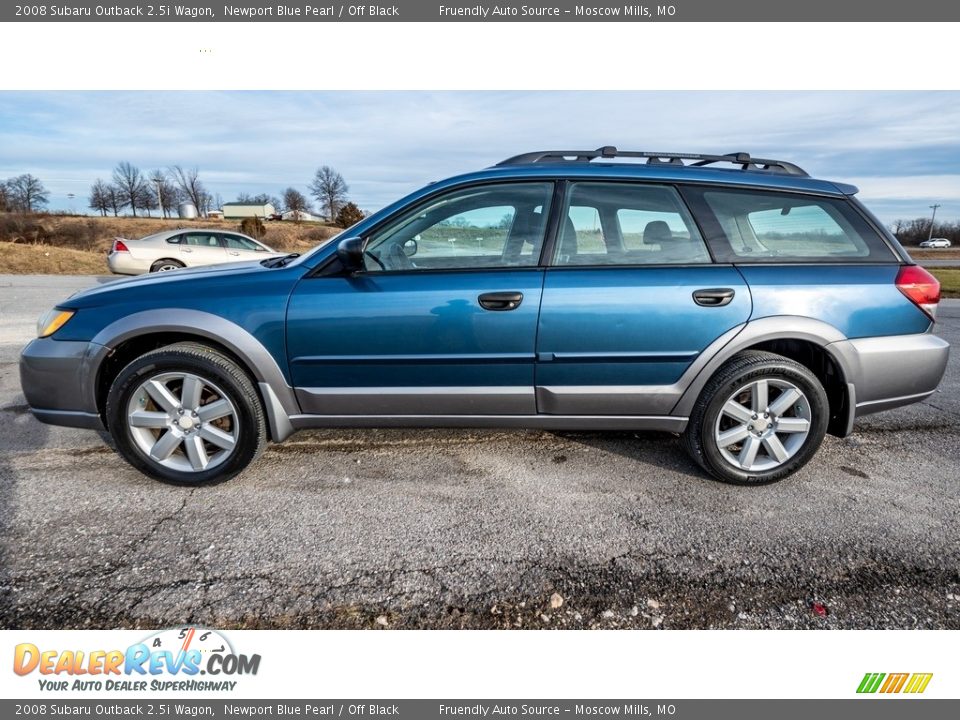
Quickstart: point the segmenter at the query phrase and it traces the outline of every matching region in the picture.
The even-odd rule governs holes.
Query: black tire
[[[261,454],[267,443],[267,429],[264,410],[254,385],[246,373],[234,360],[207,346],[186,342],[166,346],[142,355],[127,365],[113,381],[106,401],[106,419],[108,428],[121,455],[134,467],[148,476],[167,483],[182,485],[199,485],[223,482],[237,475]],[[132,396],[148,379],[162,373],[189,373],[217,386],[232,404],[235,411],[237,427],[230,430],[236,435],[235,445],[217,467],[183,472],[163,465],[138,446],[127,419],[128,409]],[[158,430],[158,437],[165,431]]]
[[[152,273],[166,271],[183,268],[185,267],[184,263],[177,260],[169,259],[162,259],[155,262],[151,265],[150,272]]]
[[[727,483],[742,485],[759,485],[772,483],[784,479],[804,466],[817,451],[825,435],[829,418],[829,402],[822,384],[812,372],[803,365],[777,354],[761,351],[744,351],[734,356],[717,371],[702,390],[682,438],[686,450],[701,467],[717,479]],[[722,453],[715,435],[722,408],[728,399],[739,389],[759,379],[787,381],[802,391],[807,401],[809,428],[806,438],[795,454],[780,465],[769,470],[753,471],[734,466]]]

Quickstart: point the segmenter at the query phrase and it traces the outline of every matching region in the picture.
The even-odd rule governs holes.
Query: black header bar
[[[396,0],[389,2],[354,4],[290,1],[242,0],[235,3],[204,0],[176,3],[163,0],[152,4],[130,0],[107,2],[67,0],[62,2],[3,3],[0,7],[0,21],[7,22],[398,22],[448,21],[453,22],[772,22],[924,22],[960,20],[960,3],[949,3],[942,0],[802,0],[669,0],[663,3],[636,4],[601,1],[552,0],[545,2],[471,2],[467,0]],[[747,26],[738,35],[718,37],[717,42],[754,42],[759,49],[776,47],[776,35],[753,36]],[[851,32],[870,32],[862,27]],[[814,53],[823,49],[807,48]]]

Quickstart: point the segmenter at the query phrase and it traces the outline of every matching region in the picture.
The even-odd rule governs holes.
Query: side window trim
[[[537,262],[526,265],[508,265],[489,267],[420,268],[372,271],[370,275],[396,275],[426,273],[496,272],[542,270],[545,262],[545,252],[550,241],[558,211],[556,200],[558,196],[558,186],[566,182],[553,177],[538,177],[499,178],[447,187],[420,198],[416,203],[402,207],[366,231],[361,237],[365,252],[371,241],[376,235],[405,217],[415,214],[446,195],[494,186],[540,184],[549,185],[553,188],[548,194],[549,210],[545,223],[539,256]],[[320,264],[308,277],[329,277],[338,275],[336,253],[333,253],[327,261]]]
[[[798,265],[821,264],[866,264],[871,265],[900,262],[900,257],[884,236],[864,214],[856,203],[845,197],[826,196],[821,194],[747,186],[709,185],[686,183],[678,187],[686,203],[690,208],[696,221],[702,225],[703,237],[712,255],[724,264],[745,265]],[[825,200],[841,203],[862,226],[853,228],[866,244],[869,252],[866,256],[834,259],[816,256],[802,257],[745,257],[736,253],[730,239],[716,215],[704,196],[706,192],[756,193],[794,197],[808,197],[814,200]],[[888,253],[887,257],[877,256],[876,251],[882,248]],[[862,235],[862,228],[868,229],[869,235]],[[851,218],[843,217],[848,223]]]
[[[593,178],[578,178],[574,180],[557,180],[551,216],[553,235],[546,238],[540,264],[545,268],[558,270],[636,268],[681,267],[703,267],[715,265],[731,265],[732,263],[718,260],[698,214],[684,191],[684,184],[680,183],[641,179],[610,178],[600,176]],[[670,263],[606,264],[592,265],[559,264],[555,250],[564,213],[568,211],[567,200],[569,186],[576,183],[596,183],[669,188],[674,190],[680,203],[699,234],[710,262]]]

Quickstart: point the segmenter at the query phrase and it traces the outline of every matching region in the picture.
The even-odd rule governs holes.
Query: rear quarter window
[[[719,233],[710,233],[713,248],[718,260],[737,263],[816,262],[893,262],[896,258],[886,243],[851,204],[843,199],[786,193],[703,188],[699,190],[700,207],[706,209],[716,222]]]

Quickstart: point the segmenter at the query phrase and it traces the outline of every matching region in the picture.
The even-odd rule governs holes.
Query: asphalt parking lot
[[[0,626],[7,628],[154,627],[189,621],[214,627],[529,628],[960,628],[960,360],[955,352],[940,391],[925,403],[865,419],[849,439],[827,438],[818,456],[798,475],[762,489],[725,486],[702,475],[671,435],[468,431],[305,431],[272,448],[243,475],[221,486],[183,489],[151,481],[122,462],[101,434],[42,425],[29,416],[19,386],[16,358],[43,310],[95,278],[0,276]],[[960,301],[944,302],[938,332],[956,347],[960,342]]]

